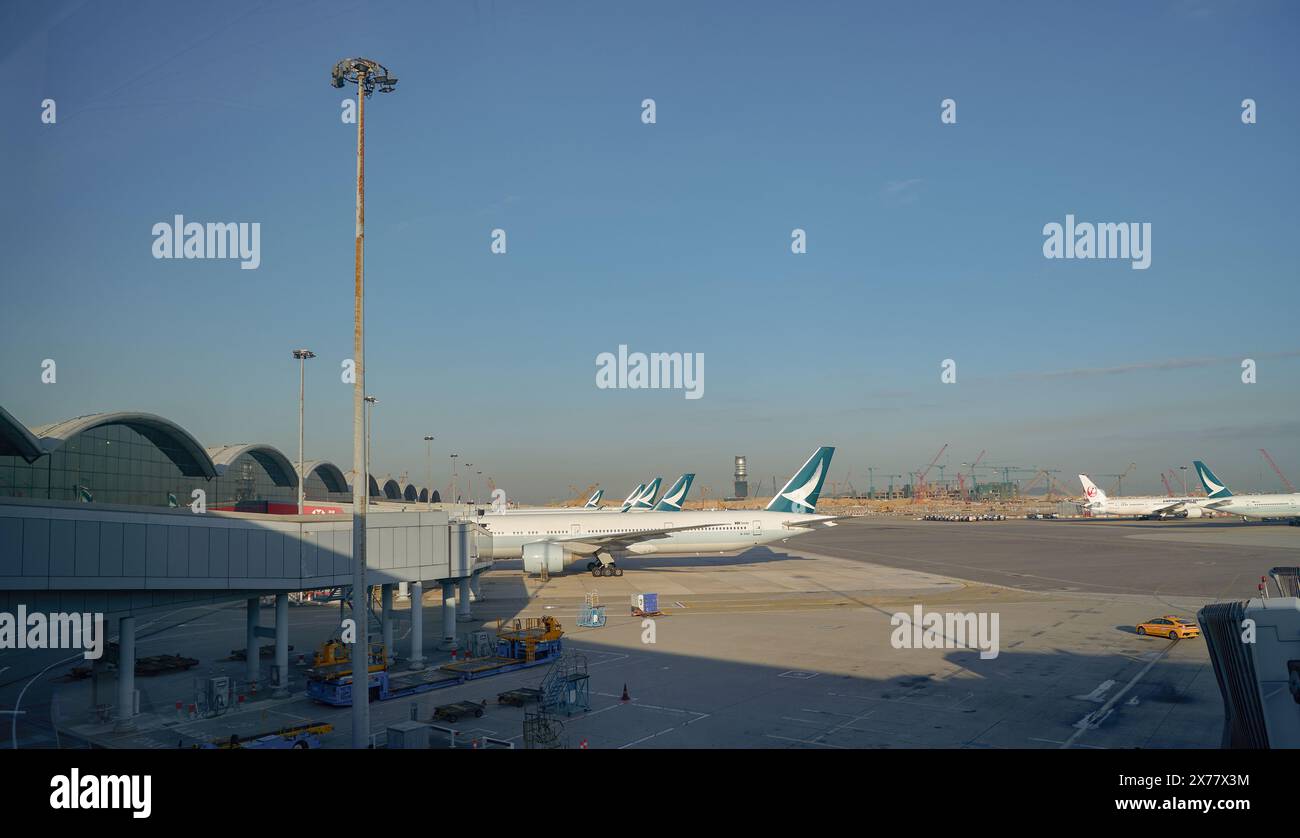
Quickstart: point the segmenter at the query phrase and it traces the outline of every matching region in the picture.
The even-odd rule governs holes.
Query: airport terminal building
[[[266,443],[242,443],[206,447],[183,427],[163,417],[143,412],[98,413],[29,429],[0,406],[0,496],[55,501],[170,507],[188,506],[196,489],[203,490],[209,509],[286,514],[296,514],[298,479],[303,479],[305,499],[318,503],[350,503],[352,497],[347,475],[333,462],[322,460],[304,461],[302,476],[289,456]],[[429,488],[391,479],[381,481],[369,476],[369,496],[381,501],[429,502]],[[441,501],[438,492],[433,490],[433,503]]]

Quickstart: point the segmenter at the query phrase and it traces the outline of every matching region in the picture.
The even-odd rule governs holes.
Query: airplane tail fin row
[[[600,506],[600,502],[603,495],[603,489],[597,489],[590,498],[585,505],[585,508],[592,509],[598,509]]]
[[[620,511],[625,512],[632,507],[637,500],[643,493],[645,489],[645,484],[639,484],[627,497],[621,506]]]
[[[767,506],[766,510],[800,514],[813,513],[830,466],[835,448],[830,446],[824,446],[817,449]],[[662,478],[656,478],[649,484],[639,484],[623,503],[619,511],[626,512],[630,510],[681,511],[695,477],[695,473],[685,473],[678,479],[659,501],[655,500]],[[598,491],[588,503],[588,507],[597,506],[602,492]]]
[[[813,513],[826,477],[834,451],[834,446],[821,446],[812,455],[767,505],[766,510],[800,514]]]

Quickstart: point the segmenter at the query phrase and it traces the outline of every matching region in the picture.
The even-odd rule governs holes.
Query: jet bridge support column
[[[472,618],[470,600],[470,580],[467,576],[458,580],[459,591],[456,598],[456,604],[457,620],[461,622],[469,622]]]
[[[442,587],[443,604],[442,608],[443,626],[443,648],[448,649],[454,648],[456,641],[456,620],[454,590],[455,586],[452,580],[443,580]]]
[[[259,674],[260,652],[259,640],[260,598],[252,597],[246,601],[246,656],[245,679],[251,687],[258,679]]]
[[[288,635],[288,607],[289,595],[285,593],[278,593],[275,597],[275,623],[274,632],[276,676],[272,694],[272,698],[283,698],[289,696]]]
[[[135,729],[134,716],[135,672],[136,652],[135,617],[122,617],[119,623],[118,668],[118,697],[117,718],[115,729],[119,731],[129,731]]]
[[[394,595],[394,584],[386,583],[381,586],[381,616],[382,638],[386,654],[390,660],[395,656],[395,650],[393,645],[394,629],[394,611],[393,607]]]
[[[410,605],[411,633],[411,647],[409,664],[411,669],[423,669],[425,664],[423,653],[423,585],[422,581],[413,581],[408,584],[408,589]]]
[[[483,601],[483,596],[481,590],[481,572],[477,572],[472,574],[470,581],[470,590],[473,602],[479,602]]]

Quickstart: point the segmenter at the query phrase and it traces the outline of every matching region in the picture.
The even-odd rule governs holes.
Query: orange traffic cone
[[[621,698],[621,702],[626,702],[630,701],[630,697],[628,691],[626,683],[625,682]]]

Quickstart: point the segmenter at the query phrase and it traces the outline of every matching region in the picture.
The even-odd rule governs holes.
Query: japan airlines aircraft
[[[1151,518],[1191,517],[1202,517],[1202,510],[1197,504],[1203,498],[1185,497],[1137,496],[1109,499],[1104,491],[1090,480],[1087,475],[1078,475],[1083,486],[1086,499],[1085,508],[1094,514],[1130,515]]]
[[[1199,502],[1205,508],[1224,513],[1255,518],[1300,518],[1300,493],[1272,494],[1234,495],[1223,481],[1219,480],[1204,462],[1196,460],[1194,466],[1208,496]]]
[[[620,555],[675,554],[733,551],[807,534],[819,526],[833,526],[837,516],[815,514],[815,507],[835,449],[831,446],[818,448],[763,510],[676,511],[659,518],[656,510],[633,515],[610,515],[602,512],[574,511],[566,515],[514,513],[480,515],[476,521],[492,536],[489,557],[496,559],[522,558],[526,573],[562,573],[566,563],[580,556],[589,557],[588,568],[594,576],[622,576],[615,559]]]

